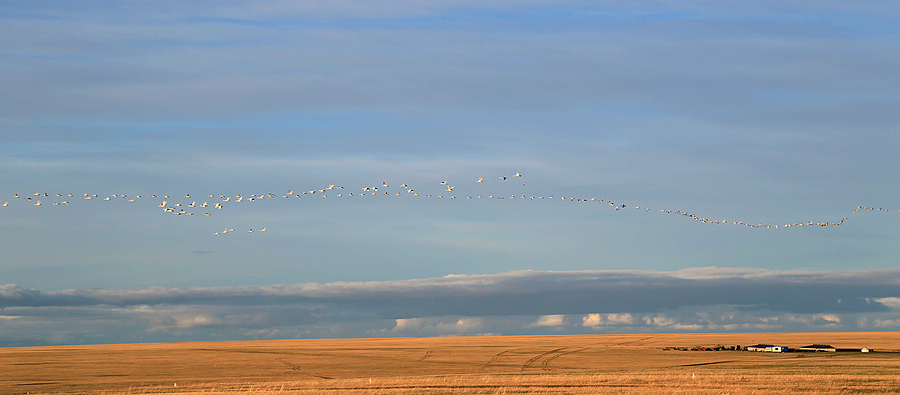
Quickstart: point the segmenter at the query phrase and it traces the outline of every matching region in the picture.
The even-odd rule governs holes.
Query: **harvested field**
[[[740,393],[772,394],[789,392],[810,394],[893,393],[900,391],[900,352],[900,333],[814,333],[754,334],[687,334],[413,338],[255,341],[10,348],[0,349],[0,394],[149,394],[153,393],[204,394],[492,394],[699,393],[703,394]],[[737,351],[686,351],[664,350],[668,347],[751,345],[759,342],[795,347],[816,343],[843,348],[872,347],[874,353],[768,353]]]

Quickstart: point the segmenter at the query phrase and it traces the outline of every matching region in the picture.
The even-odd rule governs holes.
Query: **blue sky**
[[[115,5],[45,1],[0,4],[0,202],[0,323],[0,345],[318,337],[703,331],[900,330],[898,259],[900,104],[900,9],[895,3],[791,2],[497,2],[490,6],[465,2],[394,2],[388,5],[349,2],[121,2]],[[382,303],[362,304],[375,288]],[[531,310],[518,307],[523,300],[539,304]],[[785,300],[757,300],[756,292]],[[461,277],[459,288],[441,285]],[[744,285],[729,295],[733,281]]]

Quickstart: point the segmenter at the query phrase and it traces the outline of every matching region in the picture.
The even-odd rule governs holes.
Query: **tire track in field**
[[[701,366],[719,364],[729,363],[734,362],[738,362],[733,360],[728,360],[726,361],[718,361],[710,362],[696,363],[688,364],[676,365],[676,367],[682,367]]]
[[[297,365],[290,362],[282,358],[276,358],[275,360],[280,362],[287,366],[292,370],[296,372],[309,375],[318,378],[329,380],[335,378],[331,377],[317,374],[314,372],[308,372],[304,371],[301,365]]]
[[[536,355],[526,361],[521,367],[521,371],[524,371],[529,368],[532,368],[535,363],[543,358],[548,357],[543,363],[542,361],[541,367],[547,370],[547,364],[554,359],[567,353],[559,354],[561,351],[569,349],[568,347],[560,347],[562,348],[553,349]]]
[[[652,339],[652,337],[645,337],[638,339],[625,341],[620,343],[614,344],[615,345],[621,346],[628,345],[641,345],[641,342],[643,342],[647,340]]]
[[[422,361],[426,359],[431,356],[433,351],[431,350],[427,350],[424,355],[418,358],[417,361]]]
[[[480,368],[483,370],[486,369],[492,365],[498,363],[503,356],[508,353],[512,352],[519,349],[507,349],[492,356],[492,358]]]
[[[542,369],[546,371],[550,370],[549,364],[556,359],[560,357],[578,352],[587,351],[591,347],[582,347],[580,348],[572,349],[561,352],[556,353],[543,360],[541,364]]]
[[[561,347],[536,354],[523,363],[520,369],[522,371],[534,368],[540,368],[546,371],[550,370],[550,364],[555,360],[560,357],[574,353],[588,350],[591,347],[570,348],[572,347]],[[511,353],[520,352],[526,352],[525,347],[505,350],[493,355],[489,361],[484,364],[480,369],[485,370],[492,366],[499,364],[501,359],[507,356]]]

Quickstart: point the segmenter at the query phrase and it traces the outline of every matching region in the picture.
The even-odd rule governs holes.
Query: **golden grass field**
[[[794,393],[815,394],[900,393],[900,333],[686,334],[470,337],[253,341],[0,348],[0,394],[341,394],[622,394],[645,393],[678,394],[758,394]],[[768,353],[737,351],[685,351],[663,350],[668,347],[749,345],[767,343],[796,347],[815,343],[850,348],[870,347],[874,353]]]

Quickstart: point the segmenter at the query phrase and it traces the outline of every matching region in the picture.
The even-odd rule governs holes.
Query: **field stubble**
[[[840,347],[864,347],[887,351],[900,345],[900,333],[821,333],[817,334],[707,334],[484,337],[300,340],[42,347],[0,349],[0,393],[9,394],[337,394],[619,394],[648,393],[679,394],[802,393],[807,394],[900,393],[900,352],[857,353],[760,353],[737,351],[675,351],[662,348],[725,345],[746,345],[762,342],[795,346],[821,342]]]

